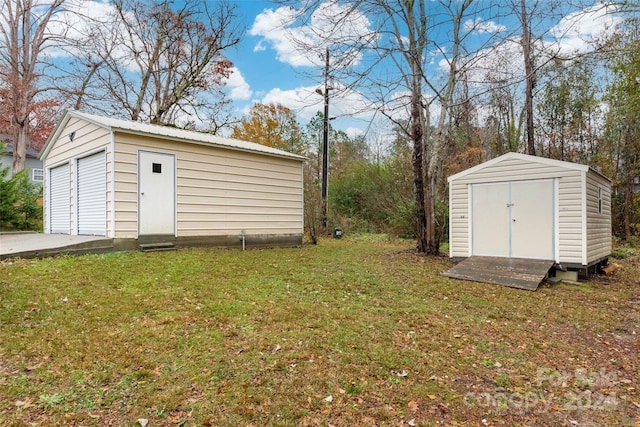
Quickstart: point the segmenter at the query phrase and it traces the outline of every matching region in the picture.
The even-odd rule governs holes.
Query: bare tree
[[[388,22],[396,46],[390,46],[386,53],[393,60],[401,74],[403,83],[409,94],[407,100],[409,113],[408,121],[395,109],[383,108],[382,112],[399,128],[403,130],[412,142],[413,149],[412,158],[417,246],[417,251],[435,255],[439,253],[440,233],[436,211],[438,196],[439,167],[442,161],[441,156],[449,140],[449,115],[454,103],[455,88],[463,74],[462,70],[469,64],[464,64],[463,45],[465,39],[472,31],[463,31],[463,21],[474,13],[471,9],[472,0],[465,0],[461,2],[439,2],[440,16],[429,15],[427,2],[423,0],[414,0],[396,3],[381,1],[375,2]],[[429,57],[429,50],[442,54],[446,62],[447,70],[444,74],[432,75],[426,68],[425,59]],[[451,25],[450,38],[437,41],[431,35],[437,31],[443,21]],[[385,96],[385,104],[390,99]]]
[[[225,1],[214,2],[212,6],[193,0],[184,1],[177,9],[170,0],[163,0],[151,4],[136,0],[113,0],[113,16],[89,26],[92,31],[78,42],[84,44],[83,53],[77,57],[85,76],[72,90],[76,96],[76,108],[89,101],[96,109],[111,113],[117,109],[124,110],[129,118],[159,124],[181,124],[192,128],[198,122],[210,122],[216,131],[230,119],[217,120],[211,116],[223,117],[227,103],[221,90],[224,79],[230,75],[232,64],[224,55],[224,51],[239,43],[241,33],[234,7]]]
[[[38,96],[49,89],[38,85],[38,81],[41,76],[45,50],[52,46],[53,36],[47,32],[47,28],[54,15],[61,11],[65,0],[55,0],[47,4],[32,0],[2,0],[0,11],[0,78],[3,87],[2,96],[3,106],[10,118],[10,126],[13,134],[14,144],[13,163],[12,167],[14,174],[24,169],[29,133],[30,118],[36,105]]]
[[[518,15],[522,29],[522,33],[521,42],[525,72],[526,89],[525,90],[525,107],[526,120],[527,152],[531,155],[535,155],[534,129],[534,121],[533,92],[536,81],[536,75],[534,72],[534,68],[532,49],[532,37],[526,0],[520,0],[520,14]]]
[[[464,75],[464,71],[475,59],[466,46],[466,38],[472,35],[480,20],[476,19],[479,10],[472,8],[472,0],[458,2],[417,0],[359,0],[346,7],[336,7],[334,3],[309,2],[296,18],[313,16],[317,20],[331,11],[335,14],[324,19],[316,36],[301,42],[301,49],[321,55],[313,46],[323,49],[328,45],[333,57],[330,69],[332,87],[338,91],[357,90],[371,100],[366,109],[376,109],[402,131],[412,144],[412,162],[417,250],[429,254],[438,254],[440,233],[436,216],[436,202],[440,196],[437,189],[441,174],[442,154],[449,140],[449,114],[455,103],[454,96],[456,86]],[[434,55],[440,55],[446,64],[446,71],[429,69],[428,62]],[[354,23],[360,23],[359,31],[344,30],[355,27]],[[361,61],[363,51],[367,53],[365,60]],[[359,57],[352,52],[361,52]]]

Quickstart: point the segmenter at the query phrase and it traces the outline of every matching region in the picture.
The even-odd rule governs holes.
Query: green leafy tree
[[[540,140],[544,142],[543,153],[550,158],[585,163],[589,163],[592,155],[597,152],[598,124],[601,120],[601,113],[596,95],[597,89],[591,77],[594,72],[592,64],[585,60],[577,60],[568,65],[563,62],[558,61],[547,68],[547,76],[542,93],[542,102],[538,105],[539,127]]]
[[[249,141],[298,154],[302,154],[305,150],[305,145],[298,122],[295,115],[292,110],[280,104],[265,104],[255,103],[251,109],[248,116],[242,119],[238,124],[233,127],[231,137]]]
[[[15,205],[17,201],[16,182],[9,177],[10,167],[0,167],[0,226],[6,227],[8,225],[13,223],[17,216],[17,213],[15,209]]]
[[[333,179],[330,189],[329,195],[332,217],[344,227],[354,231],[365,232],[383,232],[402,237],[415,238],[415,233],[412,179],[401,166],[398,158],[388,158],[380,163],[374,163],[363,161],[353,164],[349,170]]]
[[[15,205],[16,216],[12,223],[15,228],[22,230],[41,230],[42,226],[43,212],[42,207],[38,201],[42,195],[42,186],[36,183],[32,183],[29,178],[29,174],[26,169],[11,177],[14,182],[17,201]]]
[[[42,195],[42,185],[31,183],[29,179],[29,174],[27,170],[23,170],[9,177],[10,167],[0,166],[0,228],[25,229],[38,230],[42,229],[42,207],[38,201]],[[0,143],[0,155],[6,147]]]
[[[640,22],[630,22],[630,29],[619,36],[618,43],[621,47],[611,62],[611,68],[614,74],[613,82],[608,89],[607,100],[609,105],[602,157],[610,159],[609,171],[614,180],[613,209],[614,233],[628,241],[636,239],[640,231],[640,223],[639,194],[634,192],[634,185],[640,174],[640,71],[640,40],[637,35]]]

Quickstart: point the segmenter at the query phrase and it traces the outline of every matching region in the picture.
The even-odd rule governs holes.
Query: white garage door
[[[472,255],[539,259],[554,260],[554,247],[555,243],[554,232],[554,191],[553,180],[537,180],[533,181],[518,181],[472,185]]]
[[[104,151],[84,158],[78,159],[77,166],[77,183],[78,187],[77,192],[77,219],[77,232],[81,235],[95,235],[106,236],[106,157]]]
[[[69,234],[70,230],[70,185],[69,164],[64,165],[49,169],[49,222],[49,233]]]

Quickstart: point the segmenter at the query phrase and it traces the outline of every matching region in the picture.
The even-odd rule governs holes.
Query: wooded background
[[[27,144],[41,148],[64,107],[170,126],[178,126],[248,140],[308,156],[305,171],[305,221],[311,238],[340,225],[347,231],[383,232],[416,239],[418,251],[437,255],[440,243],[447,238],[448,203],[445,177],[507,152],[514,151],[590,165],[613,180],[613,233],[618,238],[637,245],[640,226],[640,7],[634,2],[490,1],[438,1],[439,15],[433,16],[427,0],[392,1],[354,0],[333,17],[312,45],[300,39],[300,49],[321,56],[328,51],[330,68],[317,70],[318,80],[330,81],[332,100],[350,91],[357,91],[369,101],[362,108],[385,118],[391,131],[384,137],[369,134],[353,137],[329,125],[329,229],[321,229],[320,193],[324,118],[321,112],[302,125],[293,111],[282,105],[255,104],[246,116],[235,113],[223,87],[234,66],[225,54],[244,37],[236,5],[226,2],[112,0],[110,13],[78,30],[77,20],[89,18],[73,11],[77,1],[2,0],[0,16],[0,132],[15,142],[13,172],[23,170]],[[553,46],[543,23],[559,19],[569,6],[577,13],[616,15],[616,25],[602,37],[585,41],[589,46],[571,53]],[[496,31],[480,44],[473,34],[488,33],[487,22],[473,18],[481,14],[517,21],[517,29]],[[321,1],[280,1],[296,9],[295,20],[310,20],[323,5]],[[367,15],[370,33],[355,37],[343,29],[346,22]],[[442,52],[447,61],[437,74],[426,66],[432,51]],[[355,66],[352,60],[364,51],[370,60]],[[499,53],[509,44],[516,47],[507,56]],[[72,61],[59,61],[61,51]],[[514,51],[518,64],[513,74]]]

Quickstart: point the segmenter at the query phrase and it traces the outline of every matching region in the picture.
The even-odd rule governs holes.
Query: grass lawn
[[[439,275],[452,264],[445,258],[420,257],[411,251],[411,242],[390,242],[373,239],[322,240],[318,246],[287,249],[237,251],[219,249],[148,253],[134,252],[0,263],[0,425],[97,425],[134,426],[146,418],[149,426],[172,425],[204,426],[331,425],[336,426],[411,425],[527,426],[579,425],[640,426],[640,259],[632,256],[622,261],[612,283],[589,282],[578,285],[543,285],[537,292],[452,280]]]

